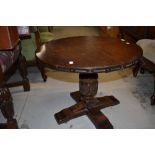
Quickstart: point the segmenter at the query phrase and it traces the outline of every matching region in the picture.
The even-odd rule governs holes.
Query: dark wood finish
[[[48,30],[49,32],[53,32],[53,26],[48,26]]]
[[[141,64],[141,68],[142,67],[146,69],[151,73],[155,73],[155,64],[147,59],[148,58],[143,57]]]
[[[58,70],[62,71],[79,73],[79,91],[71,93],[72,98],[78,103],[55,114],[56,121],[60,124],[69,121],[69,120],[86,114],[94,124],[98,128],[113,128],[113,127],[109,120],[104,115],[100,110],[106,107],[115,105],[119,103],[119,102],[116,98],[112,96],[108,96],[96,98],[95,96],[97,92],[98,88],[98,73],[103,72],[110,72],[115,71],[129,67],[133,66],[139,62],[142,56],[142,50],[136,45],[132,43],[131,44],[127,44],[118,39],[101,37],[71,37],[73,38],[68,38],[52,41],[45,44],[40,47],[37,51],[36,59],[38,59],[38,63],[41,62],[39,66],[48,67]]]
[[[124,38],[128,40],[137,41],[140,39],[145,38],[146,38],[146,37],[148,33],[148,28],[144,26],[123,26],[121,27],[120,28],[120,32],[122,33],[123,37]]]
[[[72,38],[68,38],[56,40],[47,43],[40,47],[41,48],[36,51],[39,52],[37,56],[43,63],[52,68],[55,69],[68,72],[87,73],[92,73],[109,72],[118,70],[132,66],[137,63],[140,58],[141,58],[142,52],[141,48],[134,44],[135,43],[130,43],[129,45],[122,41],[118,39],[113,38],[91,37],[74,37]],[[72,62],[73,60],[73,64],[69,64],[70,60]]]
[[[1,87],[3,88],[0,88],[0,109],[4,117],[6,118],[7,122],[8,123],[0,123],[0,129],[14,129],[18,128],[17,122],[16,119],[13,118],[14,114],[14,110],[13,106],[12,99],[9,89],[5,87]]]
[[[40,72],[44,82],[46,82],[47,78],[46,74],[45,73],[45,65],[41,62],[43,61],[40,61],[36,56],[36,63],[38,68]]]
[[[119,28],[120,30],[121,35],[122,33],[122,37],[128,40],[135,42],[141,39],[146,39],[146,38],[150,39],[155,38],[155,26],[120,26]]]
[[[37,28],[37,31],[35,33],[35,40],[37,47],[38,50],[42,44],[41,41],[40,36],[40,34]]]
[[[149,38],[154,39],[155,37],[155,26],[148,26],[148,34]]]
[[[99,26],[101,36],[106,37],[108,36],[114,38],[118,38],[120,33],[119,28],[118,26]]]
[[[25,58],[21,53],[21,45],[20,48],[20,53],[18,58],[17,59],[8,70],[4,73],[3,72],[6,83],[6,86],[9,87],[13,87],[20,86],[22,85],[24,89],[24,91],[28,91],[30,90],[30,86],[29,81],[27,77],[26,59]],[[14,74],[17,69],[18,69],[20,74],[22,78],[22,80],[20,80],[13,82],[7,82],[12,75]],[[20,43],[21,42],[17,43],[20,44]]]
[[[71,97],[78,103],[74,105],[61,111],[60,112],[55,114],[55,117],[58,123],[58,124],[66,122],[71,119],[75,118],[82,115],[86,115],[90,118],[97,128],[113,128],[113,127],[108,119],[101,113],[100,109],[107,108],[105,107],[113,106],[119,104],[119,101],[112,96],[108,96],[97,98],[93,97],[96,95],[98,88],[98,75],[96,74],[80,74],[79,80],[80,79],[79,83],[79,87],[80,91],[71,93]],[[93,115],[94,113],[94,117]]]
[[[19,41],[19,37],[17,29],[15,26],[0,26],[0,50],[3,50],[12,49],[17,45]]]
[[[6,117],[7,122],[5,123],[0,123],[0,129],[14,129],[18,128],[17,122],[16,119],[13,118],[14,114],[14,110],[12,100],[11,94],[8,88],[6,87],[3,74],[2,73],[1,75],[2,71],[0,67],[0,109],[4,117],[5,119]]]

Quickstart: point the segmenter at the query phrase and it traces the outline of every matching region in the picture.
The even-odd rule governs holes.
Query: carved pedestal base
[[[55,114],[56,121],[60,124],[68,121],[72,119],[83,115],[87,115],[91,121],[92,121],[96,128],[103,129],[112,129],[113,127],[109,120],[108,119],[100,110],[101,109],[119,104],[119,101],[115,98],[112,96],[108,96],[95,98],[96,93],[97,95],[98,85],[98,75],[96,74],[80,74],[79,79],[80,77],[79,85],[80,91],[75,92],[71,93],[71,97],[78,103],[74,105],[59,112]]]

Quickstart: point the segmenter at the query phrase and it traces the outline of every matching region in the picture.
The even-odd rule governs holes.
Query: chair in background
[[[37,26],[35,34],[36,34],[35,38],[36,36],[36,40],[37,48],[38,48],[43,44],[49,41],[50,41],[54,40],[53,27],[51,26]]]
[[[146,70],[152,74],[154,78],[154,91],[152,96],[151,97],[151,105],[155,105],[155,40],[151,39],[142,39],[138,41],[137,40],[137,45],[138,45],[142,48],[143,52],[143,58],[141,64],[140,63],[138,67],[137,68],[137,72],[136,70],[135,75],[136,77],[139,69],[141,74],[142,73],[143,74],[145,70]]]
[[[18,26],[17,29],[18,27],[18,31],[20,35],[19,36],[21,40],[22,51],[21,51],[23,55],[24,57],[25,55],[27,66],[34,66],[36,65],[35,58],[35,52],[37,47],[36,42],[35,33],[37,30],[35,26]]]
[[[9,89],[8,90],[9,87],[20,86],[22,85],[24,89],[24,91],[28,91],[30,90],[30,86],[29,81],[27,77],[27,74],[26,61],[25,57],[21,54],[21,44],[18,33],[17,28],[18,27],[12,26],[0,26],[0,108],[2,112],[2,113],[7,120],[7,123],[5,124],[1,124],[0,127],[3,128],[17,128],[17,123],[15,119],[13,119],[14,112],[13,108],[12,99]],[[17,68],[22,78],[22,80],[20,80],[12,82],[8,82],[9,79],[16,70]]]
[[[54,39],[54,36],[52,32],[53,28],[52,26],[18,26],[18,31],[20,35],[22,49],[22,53],[25,57],[26,58],[26,62],[27,66],[33,66],[37,65],[40,71],[44,81],[46,81],[46,77],[47,78],[45,74],[44,68],[39,65],[41,63],[36,63],[35,55],[36,51],[37,48],[41,48],[39,47],[44,43],[48,41],[50,41]]]
[[[120,28],[119,26],[121,36],[126,40],[130,41],[135,43],[141,47],[143,51],[143,57],[140,63],[136,65],[134,69],[133,67],[133,75],[135,78],[140,70],[140,73],[144,73],[145,69],[146,70],[152,74],[154,79],[154,84],[153,82],[154,90],[153,94],[150,99],[151,101],[151,105],[155,105],[155,39],[154,41],[155,35],[155,27],[153,26],[121,26]]]
[[[53,27],[51,26],[39,26],[38,25],[37,30],[35,33],[37,48],[38,49],[39,49],[41,45],[49,41],[50,41],[54,40]],[[47,77],[45,73],[45,69],[43,64],[37,59],[36,58],[36,62],[39,69],[41,73],[42,77],[44,81],[44,83],[47,79]]]

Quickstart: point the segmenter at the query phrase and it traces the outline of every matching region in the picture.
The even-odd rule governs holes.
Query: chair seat
[[[138,41],[137,40],[137,45],[138,45],[142,48],[143,52],[143,56],[154,63],[155,63],[155,40],[151,39],[142,39]]]
[[[20,47],[18,46],[20,45],[16,46],[16,48],[15,48],[11,51],[6,51],[0,50],[0,65],[3,73],[5,73],[10,67],[17,59],[20,52]]]
[[[54,34],[50,32],[41,32],[40,34],[41,42],[44,43],[49,41],[54,40]]]

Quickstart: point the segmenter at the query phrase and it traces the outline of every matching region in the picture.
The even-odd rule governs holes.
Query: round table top
[[[42,45],[37,51],[36,57],[45,65],[53,69],[69,72],[86,73],[95,73],[115,71],[120,69],[129,67],[137,63],[141,59],[142,55],[142,49],[134,43],[130,43],[126,41],[114,38],[108,38],[92,36],[83,36],[79,37],[73,37],[56,40],[48,42],[47,43]]]

